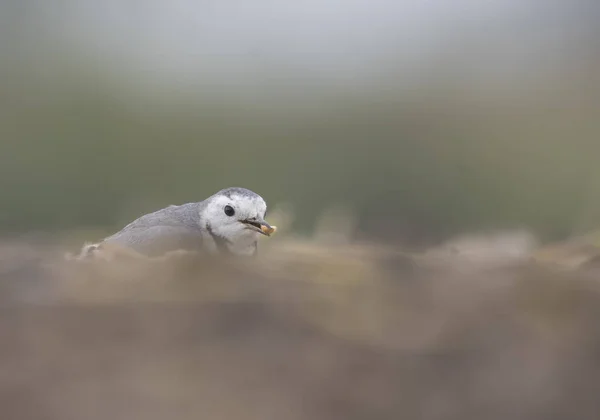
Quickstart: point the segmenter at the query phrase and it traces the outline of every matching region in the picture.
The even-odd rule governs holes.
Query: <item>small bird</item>
[[[120,231],[95,244],[86,244],[77,258],[82,259],[91,256],[102,249],[115,248],[131,251],[136,254],[151,258],[163,256],[168,253],[185,251],[244,256],[254,256],[257,252],[257,242],[260,235],[271,236],[277,228],[268,224],[264,219],[267,208],[266,202],[261,196],[250,190],[243,188],[233,187],[221,190],[201,202],[173,205],[140,217],[127,225]]]

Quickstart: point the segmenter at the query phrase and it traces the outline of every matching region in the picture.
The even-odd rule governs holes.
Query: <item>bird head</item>
[[[217,242],[222,241],[233,254],[253,254],[256,248],[256,242],[261,235],[270,236],[275,232],[276,227],[270,225],[264,220],[267,207],[266,203],[262,197],[252,191],[242,188],[229,188],[220,191],[207,199],[205,207],[201,211],[201,218],[207,231]]]

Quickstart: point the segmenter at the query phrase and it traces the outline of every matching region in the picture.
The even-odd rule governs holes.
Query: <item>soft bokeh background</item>
[[[599,234],[565,242],[557,241],[600,226],[600,2],[580,0],[307,0],[301,1],[227,0],[0,0],[0,411],[6,419],[56,420],[269,419],[283,420],[442,419],[597,419],[600,411]],[[172,260],[63,261],[62,256],[143,214],[169,204],[200,200],[226,186],[244,186],[264,195],[272,210],[268,218],[281,228],[272,238],[262,238],[258,260],[225,260],[186,256]]]
[[[599,120],[600,56],[599,8],[593,1],[475,0],[434,1],[330,0],[292,2],[191,0],[126,2],[3,0],[0,4],[0,181],[1,185],[0,228],[5,234],[90,227],[110,230],[143,213],[168,204],[200,200],[222,187],[240,185],[259,191],[272,206],[285,202],[294,208],[294,230],[301,233],[312,228],[318,215],[331,205],[347,206],[357,213],[363,235],[404,242],[433,240],[470,229],[527,227],[543,238],[555,239],[597,224],[600,218]]]

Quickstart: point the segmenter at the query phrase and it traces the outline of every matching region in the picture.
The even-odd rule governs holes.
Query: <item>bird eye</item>
[[[232,216],[235,214],[233,207],[226,205],[224,208],[224,212],[226,215],[231,217]]]

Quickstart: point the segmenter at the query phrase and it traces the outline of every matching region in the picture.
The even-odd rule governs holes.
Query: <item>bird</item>
[[[257,256],[258,240],[261,235],[270,236],[276,231],[276,227],[269,224],[265,219],[267,204],[261,196],[249,189],[238,187],[231,187],[220,190],[202,201],[170,206],[142,216],[129,223],[119,231],[105,238],[98,243],[87,243],[83,246],[79,255],[74,258],[79,260],[94,256],[106,249],[118,249],[126,253],[146,258],[157,258],[170,253],[185,252],[240,256]]]

